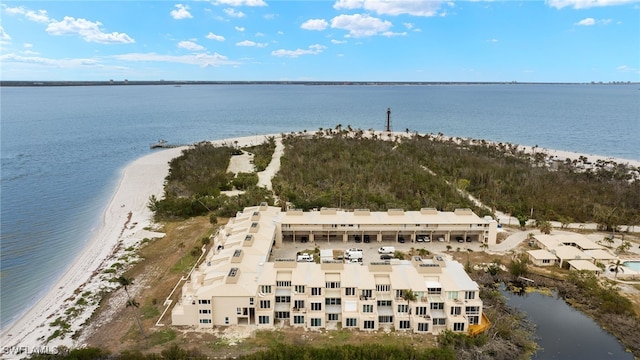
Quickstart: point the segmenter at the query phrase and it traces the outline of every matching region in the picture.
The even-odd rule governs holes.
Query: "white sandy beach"
[[[71,334],[80,328],[96,307],[87,306],[83,314],[76,317],[71,326],[71,332],[63,339],[57,338],[45,345],[45,341],[55,329],[48,325],[58,317],[64,315],[65,310],[74,304],[78,293],[89,291],[96,294],[101,288],[117,286],[100,278],[103,270],[111,266],[125,248],[139,244],[142,239],[163,236],[144,229],[151,225],[152,213],[146,206],[151,195],[162,196],[164,179],[168,173],[168,163],[171,159],[180,155],[184,147],[156,151],[132,162],[123,169],[121,180],[105,211],[100,230],[50,291],[41,299],[23,316],[2,332],[0,339],[3,349],[2,358],[11,358],[22,357],[34,350],[55,352],[55,347],[62,345],[69,347],[82,347],[82,343],[71,339]],[[600,159],[640,167],[640,160],[611,159],[610,157],[544,149],[536,149],[563,160],[567,158],[576,159],[580,156],[586,156],[592,163]],[[280,137],[279,133],[214,141],[215,144],[227,144],[233,146],[244,146],[260,144],[269,136]],[[282,154],[283,148],[280,144],[277,149],[277,153]],[[26,352],[19,356],[14,353],[21,349]],[[261,185],[267,186],[266,180],[261,178]],[[406,133],[395,133],[400,136],[406,136]],[[275,168],[268,173],[277,172]],[[527,147],[524,151],[533,151]]]

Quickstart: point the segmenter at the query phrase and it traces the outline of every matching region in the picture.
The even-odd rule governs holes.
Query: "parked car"
[[[456,236],[456,238],[455,238],[457,242],[462,243],[464,243],[464,238],[461,236]]]
[[[393,258],[393,255],[389,254],[381,254],[380,256],[380,260],[388,260]]]
[[[379,254],[393,254],[395,251],[395,247],[391,246],[385,246],[387,247],[382,247],[378,249]]]
[[[439,238],[438,236],[438,241],[441,242],[445,242],[445,238],[441,236]]]
[[[360,236],[359,235],[355,235],[355,241],[356,243],[360,243],[362,241]]]
[[[370,236],[368,235],[364,235],[364,243],[370,243]]]
[[[405,243],[405,240],[403,236],[401,234],[398,238],[398,242],[401,243]]]
[[[300,262],[313,262],[314,260],[313,254],[305,253],[303,253],[297,256],[297,261]]]
[[[470,236],[467,236],[466,238],[466,242],[472,242],[472,240]]]

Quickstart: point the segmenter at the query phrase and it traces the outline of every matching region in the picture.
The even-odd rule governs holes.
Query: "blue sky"
[[[0,79],[5,80],[200,80],[223,81],[267,80],[284,81],[496,81],[547,82],[640,81],[640,0],[457,1],[379,0],[291,1],[245,0],[174,1],[9,1],[2,2],[0,10]]]

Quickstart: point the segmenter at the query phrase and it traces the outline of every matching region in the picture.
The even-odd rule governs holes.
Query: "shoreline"
[[[2,358],[8,358],[25,356],[36,349],[54,353],[57,346],[78,347],[83,346],[82,342],[71,338],[72,333],[78,329],[87,330],[83,325],[98,307],[98,303],[82,308],[82,313],[71,321],[71,331],[63,339],[55,338],[46,345],[44,341],[53,333],[55,328],[48,325],[57,318],[65,315],[65,310],[74,305],[80,294],[87,292],[96,293],[113,290],[119,286],[100,277],[103,271],[118,261],[118,257],[128,248],[137,247],[144,238],[164,236],[148,229],[152,226],[152,213],[147,207],[148,198],[152,195],[162,198],[164,181],[168,173],[170,160],[180,155],[186,147],[159,150],[143,156],[125,165],[120,172],[120,180],[102,214],[100,228],[90,241],[72,261],[73,262],[50,290],[20,317],[3,329],[0,338],[4,348]],[[522,146],[517,146],[528,153],[543,152],[560,160],[577,159],[582,156],[595,163],[598,159],[640,167],[640,161],[564,151]],[[218,146],[224,144],[241,147],[261,144],[269,137],[280,137],[281,134],[266,134],[210,141]],[[412,136],[403,132],[393,132],[392,135],[401,137]],[[18,354],[11,351],[21,348],[27,353]],[[387,135],[387,133],[375,131],[377,135]],[[302,134],[297,131],[283,134]],[[456,139],[451,136],[444,139]],[[313,131],[306,135],[314,135]]]

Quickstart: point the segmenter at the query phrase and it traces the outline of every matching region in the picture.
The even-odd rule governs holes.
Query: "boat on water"
[[[171,147],[166,140],[162,139],[161,139],[157,142],[150,145],[150,149],[159,148],[166,148]]]

